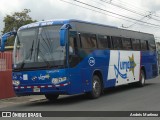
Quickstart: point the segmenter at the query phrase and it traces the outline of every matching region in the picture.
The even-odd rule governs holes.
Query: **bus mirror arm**
[[[61,27],[60,32],[60,46],[65,46],[66,42],[68,39],[68,33],[69,29],[71,29],[72,28],[70,24],[65,24]]]
[[[17,32],[13,31],[9,32],[8,32],[3,35],[2,35],[1,39],[0,52],[4,52],[5,48],[5,43],[9,37],[14,36],[16,36]]]

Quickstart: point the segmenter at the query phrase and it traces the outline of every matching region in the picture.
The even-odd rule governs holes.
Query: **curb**
[[[45,99],[45,96],[43,95],[33,95],[31,96],[26,96],[14,97],[3,99],[0,100],[0,108],[4,108],[5,107],[16,105],[24,103],[31,102],[39,100]]]

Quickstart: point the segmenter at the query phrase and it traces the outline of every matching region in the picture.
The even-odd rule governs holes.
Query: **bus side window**
[[[91,34],[90,36],[91,42],[93,48],[97,48],[97,38],[95,34]]]
[[[69,39],[69,54],[76,54],[77,53],[78,45],[77,47],[77,43],[76,39],[77,41],[76,37],[76,33],[73,34],[71,31]]]
[[[132,39],[132,44],[133,50],[140,50],[141,46],[140,41],[139,39]]]
[[[92,49],[97,48],[97,39],[95,34],[93,34],[81,33],[80,36],[81,40],[81,44],[82,48],[87,49]]]
[[[123,38],[123,49],[126,50],[131,50],[132,49],[131,42],[130,38]]]
[[[112,41],[111,36],[108,36],[107,40],[108,38],[108,48],[110,48],[111,50],[112,46]]]
[[[154,51],[156,51],[156,47],[155,42],[154,40],[149,40],[148,43],[149,50]]]
[[[149,50],[149,44],[147,40],[146,41],[147,50]]]
[[[70,54],[74,54],[75,47],[74,43],[74,39],[76,38],[70,37],[69,42],[69,52]]]
[[[147,50],[147,41],[145,40],[141,40],[141,50],[145,50],[143,51]]]
[[[122,49],[123,48],[122,45],[122,38],[120,37],[112,37],[112,41],[113,45],[112,43],[114,49],[119,50],[117,49]]]
[[[98,35],[98,41],[97,39],[98,48],[103,49],[109,48],[108,47],[108,43],[110,39],[108,36],[102,35]]]

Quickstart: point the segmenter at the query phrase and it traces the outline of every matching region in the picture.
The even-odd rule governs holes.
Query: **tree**
[[[32,18],[27,14],[32,11],[29,10],[31,9],[25,9],[21,12],[15,12],[15,13],[11,15],[7,15],[6,18],[5,16],[3,21],[5,24],[5,26],[2,32],[3,35],[5,33],[8,32],[15,30],[18,30],[18,28],[24,25],[34,22],[36,22],[36,20],[32,20]],[[13,38],[9,38],[6,43],[6,45],[10,45],[9,46],[14,44],[14,39],[16,38],[11,37]]]

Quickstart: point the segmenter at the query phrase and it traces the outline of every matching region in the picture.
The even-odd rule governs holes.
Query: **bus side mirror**
[[[60,46],[65,46],[66,43],[68,39],[68,35],[69,31],[68,33],[69,29],[71,29],[71,25],[69,24],[65,24],[61,27],[60,32]]]
[[[67,35],[68,37],[67,32],[68,34],[67,30],[63,30],[65,29],[61,30],[60,31],[60,46],[65,46],[67,39]]]
[[[4,52],[5,46],[5,45],[7,38],[2,36],[1,41],[1,46],[0,51],[3,52]]]
[[[5,44],[8,38],[12,36],[16,36],[17,32],[8,32],[3,35],[2,36],[1,41],[0,52],[4,52],[5,48]]]

